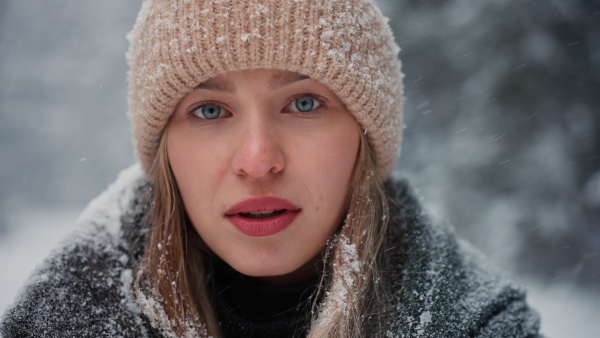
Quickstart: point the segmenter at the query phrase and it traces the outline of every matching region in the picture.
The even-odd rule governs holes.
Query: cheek
[[[339,130],[329,135],[322,142],[323,148],[321,163],[326,163],[329,169],[324,172],[326,179],[330,182],[329,186],[342,182],[347,183],[338,187],[338,189],[349,186],[349,181],[352,175],[357,157],[360,139],[358,131],[349,128]]]
[[[310,147],[305,147],[306,151],[311,153],[313,157],[310,161],[306,160],[301,162],[304,172],[304,176],[309,178],[314,189],[313,194],[316,203],[314,210],[324,218],[335,218],[332,222],[336,225],[340,223],[345,211],[346,204],[350,190],[350,186],[358,152],[360,139],[359,130],[354,121],[348,128],[333,129],[323,137],[314,140]]]
[[[199,147],[198,144],[205,144],[199,137],[184,131],[174,130],[169,130],[167,145],[167,151],[169,162],[187,212],[194,223],[204,223],[212,216],[212,199],[217,189],[218,183],[226,170],[222,163],[224,160],[218,156],[218,150],[213,147]]]

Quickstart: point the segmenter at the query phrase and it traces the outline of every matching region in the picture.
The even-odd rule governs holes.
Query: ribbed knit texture
[[[130,44],[128,59],[130,65],[129,80],[129,112],[136,151],[144,171],[148,173],[157,152],[159,139],[173,110],[182,97],[209,78],[233,71],[265,68],[292,71],[307,75],[324,84],[337,94],[367,133],[368,139],[375,150],[379,177],[384,178],[388,175],[400,149],[402,122],[402,76],[397,55],[399,51],[387,22],[372,0],[146,0],[128,37]]]

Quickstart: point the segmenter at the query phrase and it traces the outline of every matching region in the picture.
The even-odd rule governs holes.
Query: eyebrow
[[[198,85],[195,89],[204,89],[220,91],[230,93],[235,93],[235,88],[231,83],[225,82],[220,82],[209,79],[209,80],[203,82]]]
[[[286,72],[276,75],[269,81],[270,87],[274,90],[289,84],[295,82],[310,78],[309,76],[294,72]],[[220,91],[234,94],[236,90],[234,85],[228,82],[217,81],[210,79],[199,84],[195,89],[204,89]]]
[[[285,72],[283,73],[275,76],[271,79],[270,84],[271,88],[274,90],[289,84],[295,82],[310,78],[309,76],[305,75],[295,72]]]

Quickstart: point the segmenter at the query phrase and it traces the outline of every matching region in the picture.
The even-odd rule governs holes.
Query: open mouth
[[[257,198],[247,199],[233,206],[225,212],[224,217],[243,233],[250,236],[256,237],[273,235],[282,231],[290,225],[301,212],[302,208],[287,200],[275,197],[261,197]]]
[[[252,219],[265,219],[276,216],[280,215],[289,210],[286,209],[279,209],[275,210],[271,210],[258,212],[241,212],[238,214],[242,217]]]

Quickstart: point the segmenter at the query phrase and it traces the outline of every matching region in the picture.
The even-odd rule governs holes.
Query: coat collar
[[[484,331],[495,319],[506,327],[499,332],[521,332],[525,335],[537,331],[539,319],[536,313],[527,307],[524,290],[488,262],[479,251],[456,236],[453,227],[446,222],[435,221],[428,216],[407,180],[400,178],[389,178],[384,185],[390,207],[390,218],[385,249],[389,265],[386,275],[390,286],[389,303],[384,315],[387,337],[407,337],[472,336]],[[112,195],[116,208],[122,210],[120,221],[124,224],[121,230],[122,237],[129,243],[134,243],[138,233],[145,231],[139,228],[140,220],[148,209],[151,188],[139,167],[132,167],[121,175],[119,180],[125,188]],[[127,228],[126,223],[137,225]],[[496,331],[495,336],[504,336]],[[137,254],[142,255],[138,248]]]
[[[538,315],[527,307],[523,290],[486,262],[478,251],[457,238],[449,224],[432,221],[424,212],[417,198],[405,180],[389,179],[385,185],[391,207],[390,224],[386,251],[389,255],[389,269],[383,273],[389,278],[390,290],[389,303],[384,315],[388,327],[380,335],[388,337],[462,337],[466,336],[519,337],[535,336],[539,326]],[[59,250],[55,250],[34,273],[15,304],[8,311],[1,326],[0,331],[7,336],[24,332],[58,332],[63,336],[81,335],[82,330],[93,328],[94,332],[114,332],[126,336],[147,336],[149,331],[144,326],[139,309],[132,295],[133,276],[142,253],[145,231],[141,225],[150,205],[152,189],[139,166],[135,165],[122,173],[114,184],[90,203],[78,220],[79,230],[68,239]]]

